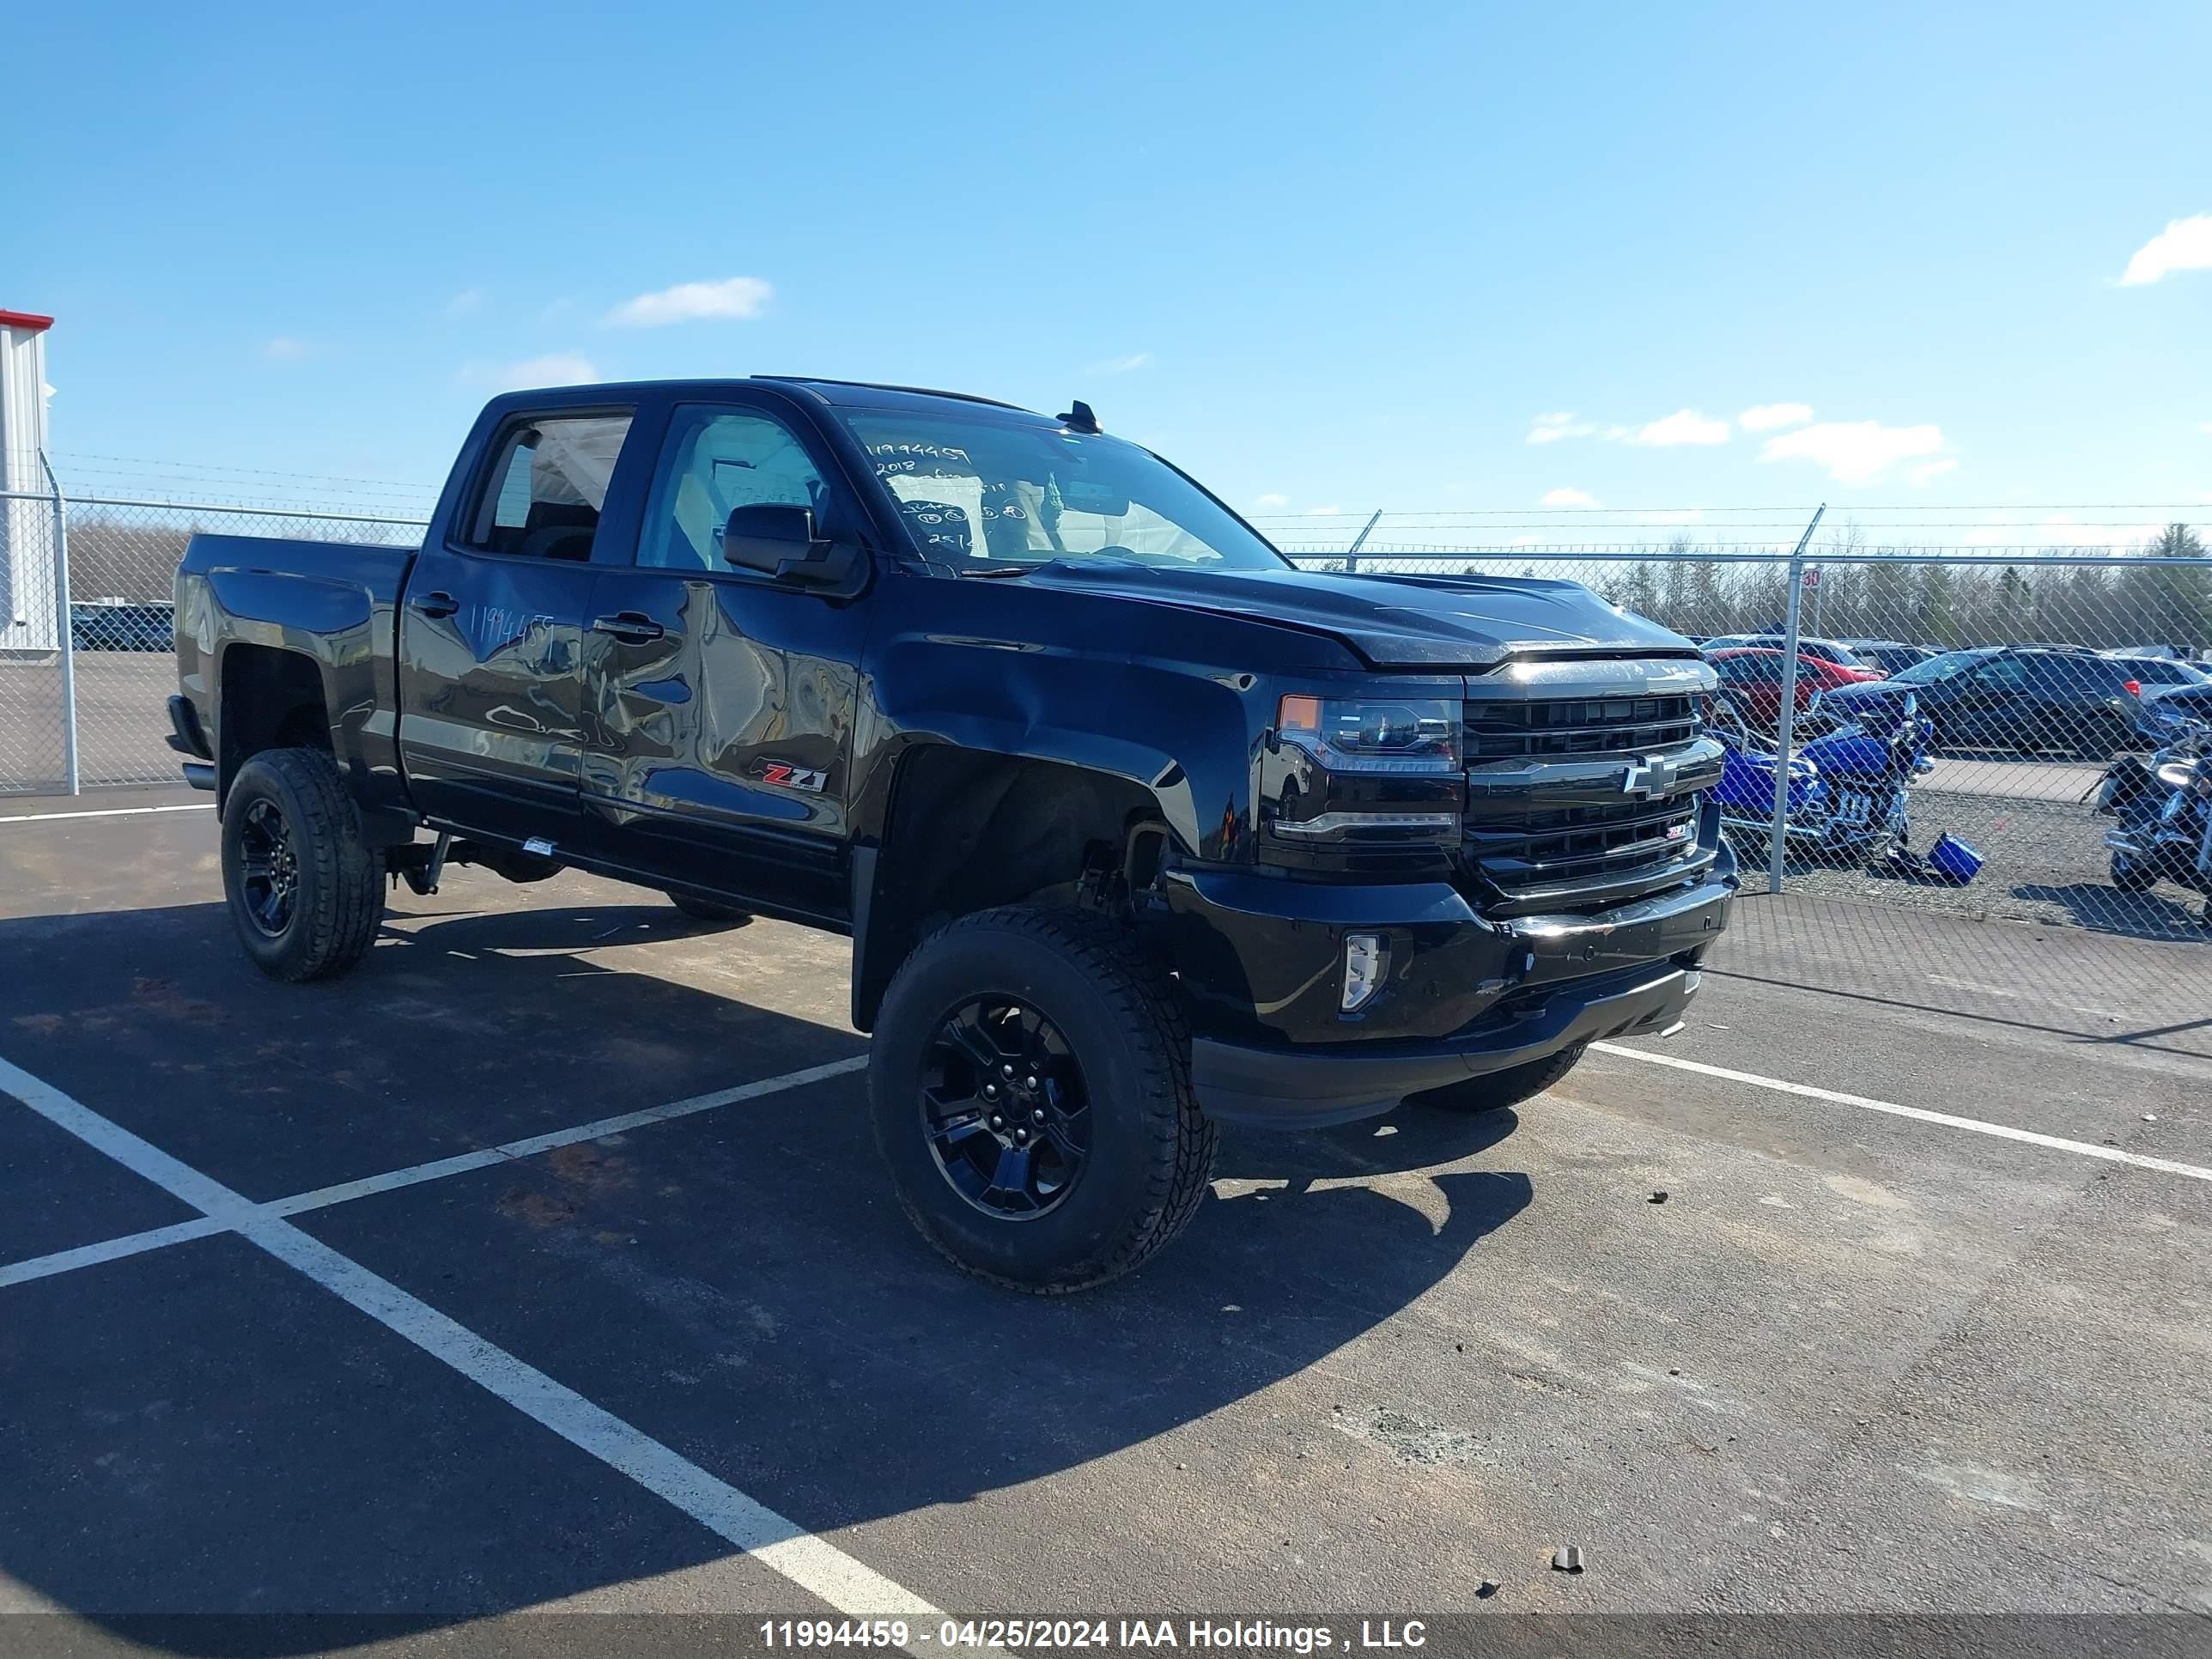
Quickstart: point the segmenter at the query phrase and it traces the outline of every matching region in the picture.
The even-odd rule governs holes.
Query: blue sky
[[[1836,503],[1838,508],[2212,501],[2212,125],[2204,95],[2208,6],[1423,7],[573,5],[520,8],[45,7],[10,22],[15,142],[0,239],[0,306],[52,313],[53,447],[61,453],[434,484],[482,398],[513,379],[795,372],[949,386],[1054,410],[1075,395],[1261,515],[1428,507],[1540,516],[1557,490],[1615,507]]]

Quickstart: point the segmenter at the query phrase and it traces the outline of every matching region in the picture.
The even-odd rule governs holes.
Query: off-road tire
[[[733,907],[671,891],[667,896],[676,908],[687,917],[701,922],[729,925],[740,925],[752,921],[751,913]]]
[[[893,975],[878,1013],[868,1076],[876,1138],[902,1208],[926,1240],[960,1269],[1006,1288],[1035,1294],[1062,1294],[1094,1286],[1132,1270],[1176,1236],[1194,1216],[1211,1180],[1218,1130],[1199,1109],[1189,1080],[1189,1034],[1165,974],[1106,918],[1069,908],[1018,906],[983,910],[956,920],[925,940]],[[1034,1008],[1059,1030],[1082,1070],[1091,1113],[1089,1159],[1064,1200],[1046,1213],[1019,1220],[988,1216],[957,1193],[937,1164],[924,1131],[919,1091],[928,1046],[947,1015],[975,996],[1002,994]]]
[[[245,952],[265,975],[284,982],[301,982],[343,975],[359,964],[376,938],[384,908],[385,873],[380,858],[364,836],[359,814],[331,754],[317,749],[289,748],[261,751],[240,767],[223,801],[221,860],[228,906]],[[242,896],[241,829],[248,807],[261,799],[271,802],[283,820],[297,863],[296,888],[289,921],[281,933],[271,937],[252,919]]]
[[[1519,1104],[1559,1083],[1583,1057],[1586,1045],[1576,1044],[1545,1058],[1411,1096],[1408,1103],[1468,1114],[1493,1111]]]

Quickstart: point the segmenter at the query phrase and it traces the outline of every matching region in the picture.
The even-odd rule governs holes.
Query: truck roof
[[[896,385],[782,374],[758,374],[744,378],[725,377],[608,383],[516,391],[503,393],[494,401],[503,405],[540,403],[550,398],[567,402],[669,391],[707,394],[763,385],[809,395],[825,405],[917,410],[936,406],[945,410],[988,409],[1050,428],[1059,423],[1050,416],[1001,401],[963,392]]]

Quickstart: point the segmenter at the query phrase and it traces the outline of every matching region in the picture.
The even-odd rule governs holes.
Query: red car
[[[1770,730],[1778,726],[1786,653],[1772,648],[1741,647],[1714,651],[1708,658],[1718,675],[1723,693],[1731,699],[1751,726]],[[1845,667],[1815,657],[1799,654],[1794,701],[1796,714],[1805,713],[1817,692],[1839,685],[1881,680],[1881,673]]]

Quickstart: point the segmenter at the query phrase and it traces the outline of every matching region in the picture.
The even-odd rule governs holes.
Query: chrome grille
[[[1462,832],[1462,866],[1486,890],[1481,896],[1493,914],[1589,910],[1617,905],[1691,878],[1710,862],[1710,851],[1699,845],[1700,785],[1711,780],[1710,744],[1699,745],[1678,787],[1657,799],[1637,798],[1625,788],[1630,766],[1686,754],[1701,734],[1698,702],[1693,696],[1664,694],[1469,702],[1462,717],[1470,793]],[[1561,788],[1556,778],[1572,767],[1588,781]]]
[[[1697,736],[1701,726],[1695,700],[1688,696],[1640,696],[1468,703],[1464,718],[1465,751],[1469,763],[1495,759],[1582,757],[1614,754],[1639,755],[1686,743]]]
[[[1516,826],[1469,824],[1463,840],[1468,855],[1492,884],[1508,891],[1534,887],[1550,888],[1596,878],[1609,881],[1648,871],[1663,874],[1694,847],[1698,798],[1693,795],[1660,802],[1626,802],[1534,813]]]

